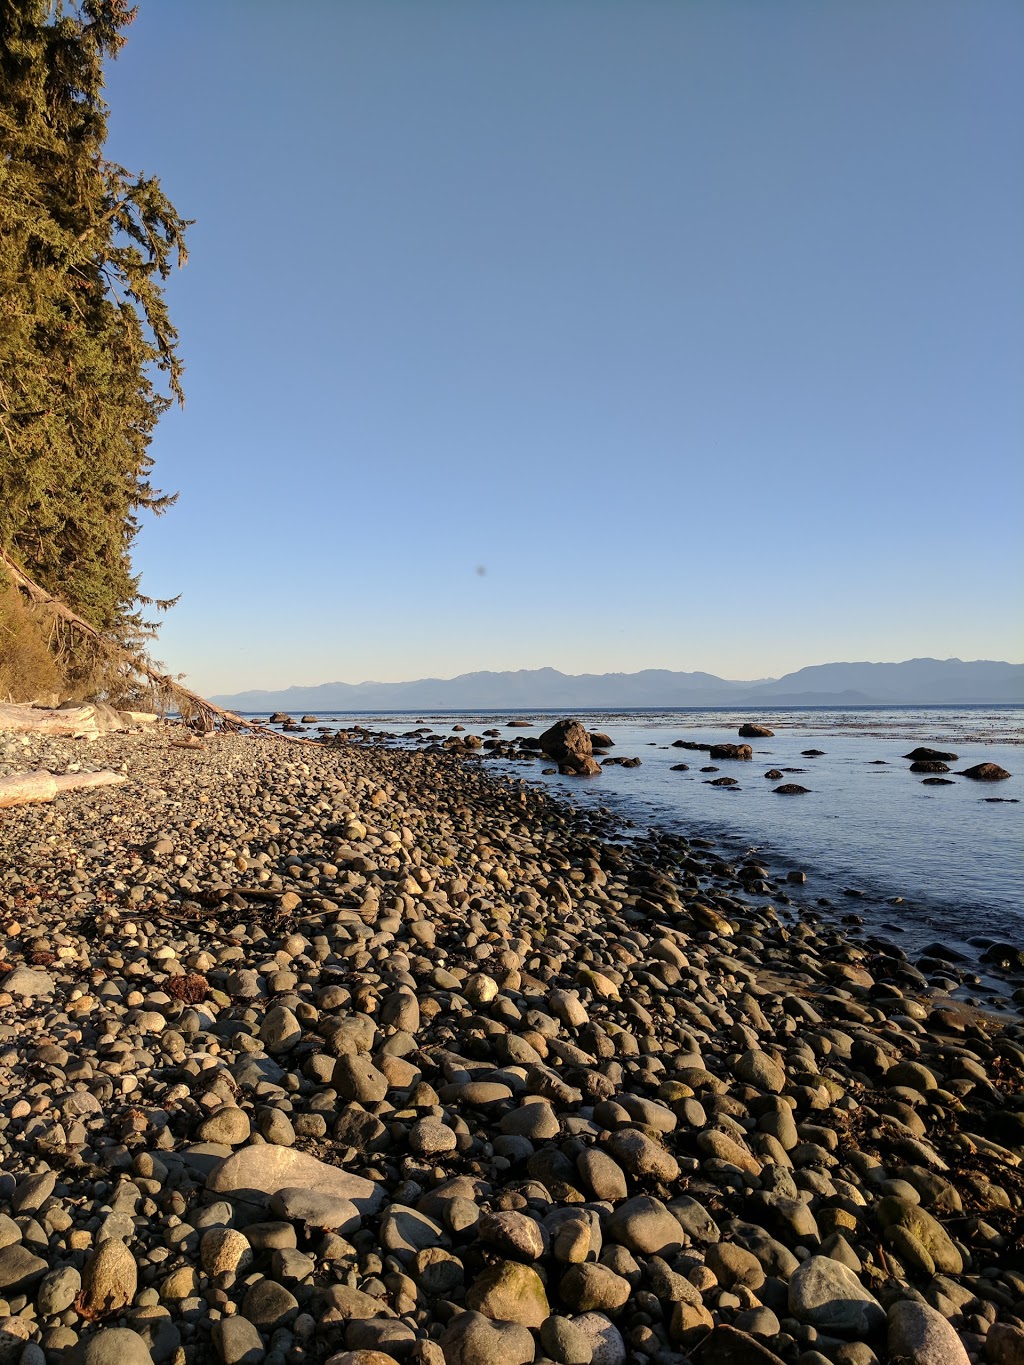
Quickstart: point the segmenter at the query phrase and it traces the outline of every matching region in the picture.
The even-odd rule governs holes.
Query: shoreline
[[[767,894],[780,904],[829,922],[847,937],[883,939],[905,960],[940,959],[945,965],[926,969],[960,1004],[1000,1011],[1024,1004],[1024,971],[984,961],[987,947],[1015,942],[1017,901],[964,901],[963,893],[923,890],[921,875],[896,876],[876,868],[840,867],[821,849],[788,847],[778,830],[742,829],[708,809],[697,812],[673,806],[670,792],[663,789],[625,789],[538,774],[535,754],[491,749],[496,741],[486,740],[482,748],[470,749],[465,756],[477,756],[508,777],[519,777],[562,803],[578,800],[582,809],[609,808],[619,827],[617,835],[634,840],[645,837],[641,831],[708,840],[725,861],[755,861],[772,865]],[[374,718],[379,728],[356,727],[337,731],[356,743],[379,743],[410,751],[426,745],[428,752],[452,742],[448,734],[385,728],[399,716],[380,714]],[[479,729],[500,719],[499,713],[452,713],[443,719],[460,718]],[[803,891],[787,883],[787,874],[801,870],[807,875]],[[633,751],[646,756],[651,742],[633,738]],[[912,743],[928,736],[910,733],[885,739]],[[822,733],[843,733],[833,721]],[[305,727],[332,734],[331,726]],[[669,744],[657,745],[662,753],[670,752]],[[482,729],[484,736],[498,733],[492,729]],[[600,713],[592,713],[590,723],[596,723]],[[942,735],[935,743],[949,743]],[[761,766],[772,761],[762,756]]]
[[[886,1359],[910,1329],[956,1331],[966,1360],[1016,1332],[1024,1314],[1023,1029],[1018,1019],[971,1009],[924,990],[912,969],[875,935],[854,938],[807,906],[780,914],[766,868],[732,866],[705,842],[662,833],[618,839],[617,820],[456,758],[374,745],[286,745],[280,739],[215,735],[200,751],[171,748],[171,726],[151,734],[76,741],[0,739],[0,758],[129,768],[125,786],[0,817],[1,947],[9,969],[48,978],[30,1000],[0,983],[9,1097],[19,1075],[33,1077],[32,1098],[4,1106],[0,1196],[19,1202],[26,1180],[57,1175],[40,1206],[51,1264],[80,1286],[61,1313],[41,1313],[43,1274],[7,1289],[7,1329],[41,1343],[47,1357],[123,1324],[149,1343],[152,1360],[196,1361],[261,1358],[364,1365],[577,1359],[671,1362],[741,1344],[790,1365],[801,1354],[854,1363],[854,1342]],[[96,1208],[97,1170],[136,1282],[97,1331],[81,1294],[102,1251],[84,1213]],[[309,1193],[340,1166],[363,1183],[350,1211],[299,1216],[267,1168],[270,1147]],[[300,1178],[298,1155],[326,1164]],[[212,1233],[236,1263],[214,1259]]]

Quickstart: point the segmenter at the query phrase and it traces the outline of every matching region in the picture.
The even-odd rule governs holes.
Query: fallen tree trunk
[[[121,784],[127,780],[124,774],[108,770],[89,773],[74,773],[54,775],[44,769],[0,779],[0,809],[36,803],[48,803],[61,793],[71,790],[96,788]]]

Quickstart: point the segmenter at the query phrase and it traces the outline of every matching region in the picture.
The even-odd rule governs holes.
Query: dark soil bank
[[[684,1365],[1024,1362],[1024,1028],[956,1006],[881,940],[854,942],[789,902],[762,867],[729,864],[700,841],[659,837],[620,843],[605,816],[580,813],[460,756],[217,735],[191,751],[166,730],[94,741],[0,740],[0,770],[121,767],[127,784],[0,814],[0,1361],[94,1365],[331,1362],[335,1365]]]

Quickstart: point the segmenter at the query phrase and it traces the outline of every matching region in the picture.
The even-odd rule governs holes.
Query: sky
[[[166,286],[186,365],[186,407],[163,418],[152,446],[157,485],[181,493],[175,509],[143,527],[134,558],[151,597],[183,596],[165,622],[154,653],[200,691],[453,675],[470,670],[552,666],[571,673],[673,668],[755,679],[823,661],[930,656],[1022,660],[1024,380],[1024,6],[1013,0],[348,0],[142,0],[125,49],[108,74],[111,158],[157,176],[191,227],[189,263]]]

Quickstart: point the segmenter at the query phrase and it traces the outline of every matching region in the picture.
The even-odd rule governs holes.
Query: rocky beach
[[[949,998],[957,974],[938,943],[923,963],[802,901],[800,876],[728,858],[707,841],[665,834],[625,839],[612,818],[487,771],[474,751],[411,752],[338,735],[325,743],[218,732],[192,744],[164,723],[89,739],[0,733],[0,774],[117,772],[125,782],[0,812],[0,1362],[100,1365],[528,1365],[948,1365],[1024,1363],[1024,1032],[1018,1012],[984,1013]]]

